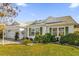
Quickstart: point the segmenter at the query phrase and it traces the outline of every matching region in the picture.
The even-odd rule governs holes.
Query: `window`
[[[33,28],[29,28],[29,36],[33,36],[34,34],[34,29]]]
[[[29,36],[33,36],[37,34],[40,34],[40,29],[38,28],[29,28]]]
[[[59,36],[63,36],[64,34],[64,28],[59,28]]]
[[[57,36],[57,28],[53,28],[53,35]]]
[[[40,34],[40,30],[41,29],[37,28],[36,27],[35,34]]]

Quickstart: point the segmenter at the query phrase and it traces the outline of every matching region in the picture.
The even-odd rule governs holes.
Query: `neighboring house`
[[[19,39],[22,39],[23,38],[25,34],[24,33],[24,27],[20,25],[21,24],[17,22],[13,22],[13,23],[9,25],[5,25],[5,31],[4,32],[5,36],[4,34],[5,39],[13,39],[14,41],[15,37],[16,32],[19,32]],[[0,33],[2,37],[2,30]]]
[[[74,33],[74,26],[77,25],[77,24],[71,16],[55,17],[50,17],[52,16],[48,17],[47,19],[42,20],[38,20],[33,22],[26,26],[26,34],[27,32],[26,36],[30,38],[34,38],[37,33],[43,35],[46,33],[51,33],[51,34],[56,36],[57,37],[61,37],[59,36],[65,35],[69,33]]]

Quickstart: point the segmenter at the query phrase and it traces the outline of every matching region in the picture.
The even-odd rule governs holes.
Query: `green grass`
[[[0,55],[3,56],[79,56],[79,49],[71,46],[60,45],[56,44],[35,44],[32,46],[18,45],[3,45],[5,46],[0,45]]]

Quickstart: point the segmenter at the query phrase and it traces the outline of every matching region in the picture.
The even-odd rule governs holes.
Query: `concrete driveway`
[[[4,43],[4,44],[21,44],[21,40],[16,41],[11,39],[7,39],[7,41],[5,38]],[[0,38],[0,44],[2,44],[3,42],[2,38],[1,40]]]

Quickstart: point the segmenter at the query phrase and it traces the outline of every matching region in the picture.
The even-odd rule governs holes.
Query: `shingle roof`
[[[53,17],[49,16],[51,17],[46,18],[48,19],[34,21],[31,25],[40,24],[44,23],[45,24],[54,24],[58,23],[63,24],[61,23],[66,24],[77,24],[74,19],[70,16],[57,17]]]

